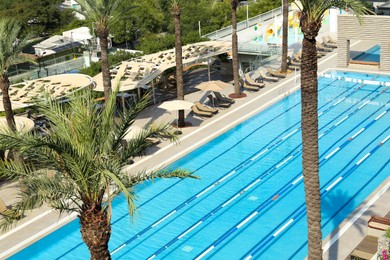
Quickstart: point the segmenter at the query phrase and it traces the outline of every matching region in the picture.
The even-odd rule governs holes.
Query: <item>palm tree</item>
[[[317,61],[316,38],[320,29],[325,11],[332,7],[343,8],[347,8],[353,10],[359,21],[362,21],[362,14],[369,12],[359,0],[338,0],[334,1],[312,0],[301,0],[302,7],[298,6],[301,12],[300,21],[300,26],[304,37],[302,41],[301,81],[301,100],[302,106],[301,110],[302,120],[301,118],[303,152],[302,158],[306,205],[307,209],[308,233],[308,259],[322,259],[322,243],[321,220],[320,197],[319,170],[318,145],[318,86],[317,75],[318,65]]]
[[[123,139],[138,113],[145,107],[148,97],[144,98],[129,111],[125,111],[119,118],[114,119],[115,110],[115,95],[110,96],[101,112],[97,108],[90,90],[72,96],[70,103],[64,106],[53,101],[38,105],[38,110],[45,114],[48,120],[52,123],[53,127],[45,130],[45,136],[30,133],[23,135],[10,131],[0,131],[0,149],[11,149],[27,159],[23,161],[0,161],[0,176],[13,180],[19,179],[21,183],[20,195],[22,200],[14,205],[15,213],[7,218],[8,222],[0,224],[4,228],[8,228],[19,214],[45,203],[61,212],[77,212],[80,223],[80,229],[83,240],[88,247],[91,255],[91,259],[110,259],[110,254],[108,250],[108,243],[111,233],[111,200],[117,194],[121,192],[126,196],[129,212],[131,216],[136,212],[134,187],[138,183],[156,178],[189,177],[189,172],[178,169],[170,171],[164,169],[151,172],[129,173],[124,170],[130,158],[141,155],[150,144],[146,138],[152,135],[164,136],[172,140],[176,140],[169,125],[152,124],[148,129],[124,144]]]
[[[234,93],[232,96],[236,98],[242,97],[240,89],[239,80],[239,69],[238,52],[238,48],[237,27],[237,9],[239,2],[238,0],[230,0],[230,3],[232,11],[232,55],[233,69],[234,89]]]
[[[288,7],[289,5],[288,0],[281,0],[283,1],[282,6],[282,14],[283,18],[282,31],[282,58],[281,71],[282,73],[286,73],[287,71],[287,62],[288,42]]]
[[[117,21],[121,18],[121,14],[127,10],[120,10],[119,8],[124,0],[74,0],[82,7],[78,12],[83,15],[88,19],[92,21],[95,26],[96,34],[99,39],[101,53],[102,75],[103,78],[104,96],[107,101],[112,91],[108,57],[108,48],[109,26]]]
[[[177,95],[178,100],[184,100],[183,76],[182,53],[181,30],[181,22],[180,18],[182,9],[178,0],[173,0],[171,3],[171,12],[174,18],[175,36],[175,51],[176,73]],[[179,110],[178,123],[178,127],[184,127],[185,123],[184,110]]]
[[[15,20],[7,18],[2,18],[0,21],[0,88],[2,92],[2,97],[3,105],[8,126],[14,131],[16,130],[13,112],[12,111],[12,105],[10,100],[9,93],[10,82],[8,76],[8,70],[11,66],[21,62],[29,61],[33,62],[34,61],[27,56],[21,55],[22,51],[27,45],[29,37],[20,38],[21,27]]]

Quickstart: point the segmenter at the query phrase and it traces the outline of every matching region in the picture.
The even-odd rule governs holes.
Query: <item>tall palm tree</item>
[[[124,0],[74,0],[82,7],[78,12],[83,15],[88,19],[91,20],[94,25],[96,30],[96,34],[99,39],[99,41],[101,52],[101,61],[104,92],[104,96],[107,101],[112,91],[110,74],[108,58],[108,48],[109,26],[117,21],[121,18],[121,14],[126,10],[120,10],[119,8]]]
[[[362,21],[362,15],[368,12],[360,0],[337,0],[333,1],[315,0],[301,0],[302,7],[297,5],[301,12],[300,21],[301,30],[303,34],[302,47],[301,76],[301,101],[302,105],[301,110],[301,120],[303,151],[302,158],[306,205],[307,209],[308,233],[308,259],[322,259],[322,243],[320,197],[319,170],[318,145],[318,86],[317,75],[318,65],[317,61],[316,38],[320,29],[325,11],[332,7],[351,9],[360,21]]]
[[[179,0],[171,0],[171,12],[173,16],[174,20],[175,34],[175,51],[176,73],[177,95],[178,100],[184,100],[183,74],[182,52],[181,31],[181,19],[180,21],[182,9],[180,5]],[[179,110],[178,121],[178,127],[185,127],[185,121],[184,110]]]
[[[241,97],[241,94],[239,82],[239,70],[238,51],[238,47],[237,26],[237,9],[239,2],[238,0],[230,0],[230,2],[232,13],[232,55],[233,69],[234,89],[234,97],[238,98]]]
[[[282,31],[282,56],[281,71],[282,73],[286,73],[287,71],[287,62],[288,42],[288,4],[289,6],[288,0],[282,0],[282,14],[283,18]]]
[[[108,243],[111,233],[111,202],[114,196],[121,192],[125,195],[130,215],[134,215],[136,208],[135,201],[134,186],[142,181],[158,178],[169,178],[176,177],[183,178],[191,176],[187,171],[178,169],[170,171],[163,169],[151,172],[129,173],[124,170],[130,158],[141,155],[150,144],[146,138],[155,134],[176,140],[170,126],[153,124],[145,131],[128,141],[125,146],[123,139],[138,113],[145,107],[148,98],[144,98],[134,107],[120,116],[120,120],[114,119],[115,110],[115,95],[111,96],[106,102],[101,113],[96,106],[92,93],[89,89],[71,97],[70,103],[64,106],[53,101],[38,105],[38,110],[45,114],[54,127],[45,130],[45,136],[30,133],[23,135],[10,131],[0,131],[0,149],[10,149],[29,159],[22,161],[0,161],[0,177],[6,177],[12,180],[17,179],[21,180],[20,196],[23,199],[14,205],[15,213],[7,218],[8,222],[0,224],[3,228],[7,228],[19,214],[44,203],[61,212],[77,212],[80,223],[80,229],[83,240],[88,247],[91,255],[91,259],[110,259],[110,254],[108,250]]]
[[[11,66],[21,62],[30,61],[35,62],[27,56],[21,55],[22,51],[27,45],[29,37],[20,38],[21,27],[15,20],[7,18],[2,18],[0,21],[0,88],[2,92],[2,97],[3,105],[8,126],[14,131],[16,130],[13,112],[12,111],[12,105],[10,100],[9,93],[10,82],[8,76],[8,70]]]

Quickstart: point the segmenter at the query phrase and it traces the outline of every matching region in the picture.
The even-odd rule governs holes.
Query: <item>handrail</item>
[[[258,23],[266,21],[272,19],[276,15],[281,15],[282,13],[282,7],[279,7],[258,15],[247,20],[242,21],[238,23],[237,24],[237,31],[240,31],[250,27]],[[209,38],[210,40],[214,40],[230,35],[232,32],[232,27],[231,25],[226,27],[210,33],[204,35],[201,37]]]

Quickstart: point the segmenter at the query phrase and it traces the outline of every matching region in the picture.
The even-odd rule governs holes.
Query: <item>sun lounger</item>
[[[368,223],[368,227],[371,228],[379,230],[384,231],[390,228],[390,218],[375,216],[373,216],[369,219]]]
[[[253,80],[250,76],[249,73],[246,73],[245,75],[245,79],[248,84],[259,88],[262,88],[266,85],[263,83],[258,83]]]
[[[249,91],[257,91],[260,89],[257,87],[251,86],[248,84],[246,84],[246,83],[243,79],[239,78],[239,82],[241,86],[245,89]]]
[[[326,36],[328,37],[330,43],[335,44],[337,44],[337,42],[333,39],[331,35]]]
[[[266,76],[265,72],[261,70],[259,70],[260,78],[263,80],[272,82],[276,82],[280,79],[278,77],[274,77]]]
[[[212,117],[213,115],[213,113],[212,112],[208,112],[199,110],[197,106],[195,105],[193,106],[192,107],[192,112],[197,115],[201,117]]]
[[[377,251],[378,239],[378,237],[368,235],[364,238],[354,250],[351,254],[351,258],[355,256],[355,259],[365,259],[369,260],[370,259],[374,256]]]
[[[337,48],[337,45],[330,42],[326,40],[326,39],[324,36],[322,37],[323,41],[322,45],[326,45],[324,46],[332,48]]]
[[[213,91],[214,94],[216,98],[219,102],[226,103],[231,103],[231,104],[235,103],[235,100],[222,95],[220,92]]]
[[[300,63],[301,62],[301,58],[299,54],[301,53],[295,53],[294,52],[293,57],[295,60],[295,61]]]
[[[275,71],[271,68],[267,68],[269,74],[272,76],[280,78],[285,78],[286,76],[286,74]]]
[[[210,101],[210,102],[213,106],[224,107],[222,108],[227,108],[231,106],[231,103],[221,102],[219,101],[210,94],[209,93],[208,97]]]
[[[195,106],[201,111],[213,113],[217,113],[218,111],[218,109],[209,107],[207,107],[202,104],[198,101],[194,102]]]
[[[0,201],[0,215],[7,218],[7,217],[16,218],[14,219],[18,219],[23,216],[14,210],[7,208],[3,200],[1,198]]]
[[[316,44],[318,52],[319,51],[332,52],[333,50],[333,48],[331,48],[324,46],[319,42],[317,40]]]
[[[296,70],[300,70],[300,63],[298,62],[293,61],[291,58],[291,57],[288,56],[287,59],[287,64],[289,68],[289,69]]]

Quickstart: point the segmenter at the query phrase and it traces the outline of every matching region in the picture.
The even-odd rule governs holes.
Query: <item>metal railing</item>
[[[60,74],[72,72],[74,70],[78,70],[85,67],[85,61],[83,56],[78,56],[77,59],[73,59],[67,60],[69,59],[63,57],[54,59],[49,61],[45,61],[45,63],[37,66],[31,66],[31,70],[22,70],[14,71],[10,76],[10,81],[14,83],[17,82],[45,77]],[[54,60],[58,61],[58,63],[55,63]]]
[[[258,23],[263,23],[263,22],[271,19],[278,15],[282,15],[282,7],[281,7],[274,9],[259,15],[237,23],[237,31],[240,31],[255,25]],[[208,34],[201,36],[207,38],[211,40],[216,40],[229,35],[232,33],[232,27],[231,25]]]

